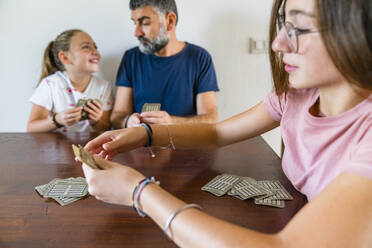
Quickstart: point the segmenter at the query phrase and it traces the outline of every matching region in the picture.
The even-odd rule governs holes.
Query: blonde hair
[[[54,41],[50,41],[44,52],[42,64],[42,72],[39,81],[37,85],[39,85],[42,80],[46,77],[56,72],[65,70],[64,66],[58,57],[58,53],[61,51],[65,52],[69,51],[70,47],[71,39],[74,35],[84,31],[77,29],[70,29],[72,30],[67,30],[58,35]]]

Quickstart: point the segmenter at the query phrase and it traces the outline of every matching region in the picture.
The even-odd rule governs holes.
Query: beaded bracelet
[[[141,209],[140,201],[140,197],[143,190],[147,185],[152,183],[155,184],[159,185],[161,183],[157,181],[156,181],[154,177],[150,177],[152,178],[146,178],[140,181],[133,191],[132,197],[133,207],[136,211],[141,217],[145,217],[146,215]]]
[[[153,137],[152,129],[149,124],[145,123],[141,123],[140,125],[144,127],[145,127],[148,137],[148,143],[144,146],[147,147],[151,147],[152,145],[153,139],[152,135]]]
[[[123,120],[122,124],[123,128],[127,128],[127,126],[130,115],[129,115],[125,116],[125,118]]]
[[[163,231],[166,237],[169,238],[168,234],[167,233],[168,229],[169,229],[172,222],[177,215],[183,211],[188,209],[191,208],[196,208],[200,210],[202,210],[201,206],[196,204],[187,204],[177,210],[172,214],[171,215],[168,219],[165,226]]]

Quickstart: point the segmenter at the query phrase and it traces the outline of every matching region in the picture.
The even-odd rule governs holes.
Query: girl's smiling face
[[[66,70],[72,70],[76,72],[85,73],[90,74],[99,71],[100,54],[97,49],[97,47],[95,43],[89,35],[83,32],[80,32],[71,37],[70,48],[66,55],[68,59],[68,63],[65,66]]]

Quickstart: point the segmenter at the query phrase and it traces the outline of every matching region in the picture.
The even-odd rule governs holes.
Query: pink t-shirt
[[[287,93],[282,95],[279,103],[279,97],[274,93],[268,95],[264,102],[267,110],[271,116],[281,124],[281,131],[285,147],[282,163],[283,171],[294,186],[311,200],[315,197],[336,177],[343,172],[348,172],[372,179],[372,95],[356,106],[349,110],[339,115],[331,117],[316,117],[310,114],[309,110],[314,104],[319,97],[319,93],[317,89],[308,89],[302,90],[292,89]]]

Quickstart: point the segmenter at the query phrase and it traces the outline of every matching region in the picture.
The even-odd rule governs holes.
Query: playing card
[[[80,146],[77,146],[73,144],[72,147],[73,151],[75,155],[82,163],[86,164],[92,168],[93,169],[102,169],[95,161],[93,157],[89,152],[85,151],[83,147],[79,145]]]
[[[159,103],[144,103],[143,107],[142,108],[142,112],[158,111],[160,111],[161,107],[161,104]]]
[[[58,202],[61,206],[65,206],[81,199],[85,197],[52,197],[54,200]]]
[[[266,180],[262,181],[258,181],[257,183],[263,186],[271,191],[275,193],[272,197],[274,197],[271,199],[282,200],[293,200],[293,198],[290,194],[278,180]]]
[[[245,200],[256,196],[268,195],[272,195],[271,191],[258,184],[254,179],[248,177],[244,177],[237,183],[234,186],[228,194],[237,195],[241,196],[239,197]]]
[[[88,194],[88,186],[86,183],[77,181],[76,182],[72,181],[61,180],[57,180],[52,186],[45,191],[44,196],[45,197],[82,197]]]
[[[255,204],[260,205],[264,205],[274,207],[280,208],[284,208],[285,207],[285,203],[284,200],[276,200],[272,198],[272,196],[269,197],[261,199],[255,199]]]
[[[85,178],[81,177],[76,178],[70,177],[71,178],[62,179],[56,178],[52,180],[48,183],[43,185],[36,186],[35,189],[39,194],[46,198],[50,197],[51,198],[55,200],[62,206],[64,206],[72,203],[83,198],[88,194],[87,190],[87,186]],[[69,190],[70,194],[66,194],[73,197],[61,196],[50,196],[50,194],[59,195],[57,188],[61,186],[55,186],[58,184],[62,184],[70,185],[74,184],[75,185],[81,185],[80,188],[74,188],[77,186],[73,186],[73,188]],[[60,194],[64,194],[65,191],[64,191]]]
[[[204,186],[201,188],[204,192],[205,191],[209,192],[217,196],[221,196],[227,193],[233,186],[233,185],[239,181],[241,177],[233,175],[228,174],[225,174],[217,176]]]
[[[79,99],[76,105],[74,106],[77,107],[85,107],[87,103],[94,100],[98,102],[99,102],[100,105],[102,105],[102,102],[98,99]],[[80,120],[87,120],[88,118],[88,112],[87,112],[84,110],[82,110],[82,115]]]

